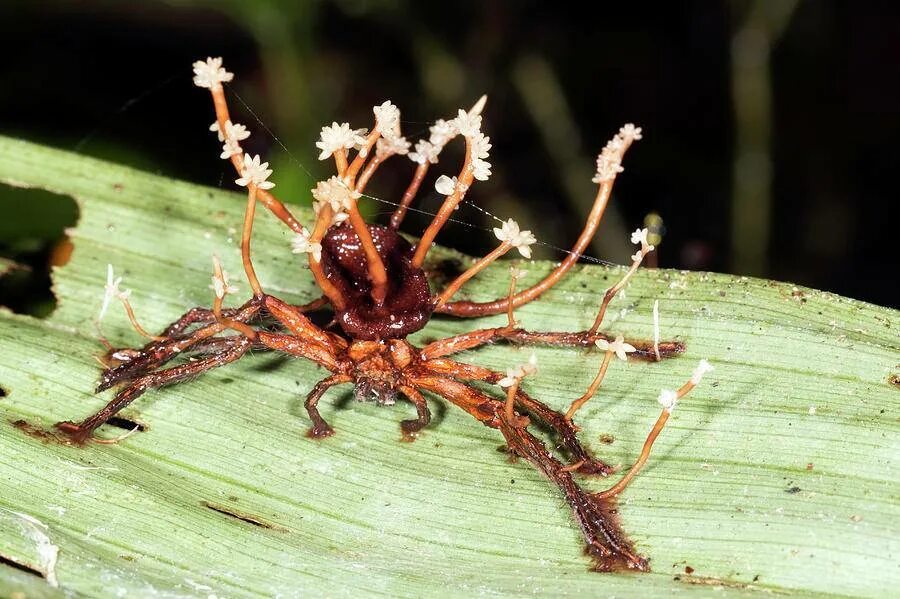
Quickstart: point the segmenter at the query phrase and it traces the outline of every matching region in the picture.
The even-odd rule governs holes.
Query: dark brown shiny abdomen
[[[389,290],[383,306],[375,306],[370,296],[371,285],[368,279],[366,258],[356,233],[348,223],[331,228],[322,240],[322,262],[325,273],[330,282],[339,288],[348,301],[346,310],[336,312],[335,317],[345,333],[354,339],[373,340],[402,338],[425,327],[432,313],[431,294],[424,271],[411,265],[413,247],[395,231],[384,226],[369,225],[370,234],[388,272]]]

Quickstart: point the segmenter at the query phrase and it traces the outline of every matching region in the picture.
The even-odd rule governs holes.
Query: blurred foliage
[[[212,116],[207,97],[191,86],[189,62],[206,55],[222,55],[237,78],[230,88],[234,114],[254,131],[247,149],[264,155],[275,167],[280,197],[307,204],[313,182],[330,173],[330,165],[318,162],[313,145],[321,125],[337,120],[370,127],[372,105],[389,97],[403,109],[405,133],[413,139],[426,133],[428,124],[487,92],[486,129],[493,142],[494,177],[471,191],[468,198],[494,215],[515,217],[548,244],[538,256],[557,259],[578,233],[592,191],[592,159],[618,125],[631,120],[645,127],[645,139],[632,150],[592,255],[617,263],[629,256],[625,233],[656,213],[666,224],[658,256],[661,266],[752,274],[790,280],[885,304],[897,303],[887,272],[894,254],[888,209],[896,200],[892,175],[898,163],[900,65],[872,59],[898,52],[898,18],[868,3],[798,1],[793,11],[768,6],[780,19],[761,44],[746,43],[768,3],[748,0],[709,2],[566,5],[529,1],[429,3],[406,0],[324,0],[311,2],[177,0],[131,3],[91,0],[76,3],[14,0],[0,4],[0,48],[15,58],[0,65],[0,132],[72,149],[179,178],[230,187],[230,174],[216,158],[216,144],[205,129]],[[7,228],[0,235],[0,254],[24,263],[46,284],[47,258],[71,218],[48,203],[43,209],[17,208],[36,201],[0,188]],[[376,178],[371,193],[390,202],[400,195],[412,168],[399,159]],[[441,240],[470,253],[481,253],[492,243],[490,234],[472,235],[467,227],[449,226]],[[57,227],[31,239],[38,251],[23,251],[12,230],[34,231],[35,210]],[[465,205],[457,217],[487,229],[491,218]],[[419,209],[433,212],[437,199],[428,182]],[[748,87],[734,65],[748,65],[757,82]],[[404,227],[415,235],[426,218],[413,213]],[[370,200],[365,206],[373,216],[389,210],[390,205]],[[35,302],[44,302],[49,292],[34,281]],[[740,167],[759,164],[760,147],[767,153],[763,170]],[[440,166],[451,171],[455,148]],[[8,293],[0,289],[0,304],[11,304]],[[742,115],[763,114],[762,124]],[[770,91],[758,96],[760,81]],[[742,260],[740,248],[755,259]]]

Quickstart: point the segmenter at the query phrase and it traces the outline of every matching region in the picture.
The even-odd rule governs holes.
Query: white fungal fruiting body
[[[235,155],[242,154],[243,151],[241,147],[238,142],[232,139],[229,139],[224,142],[222,152],[219,157],[223,159],[228,159]]]
[[[383,160],[392,155],[407,155],[411,144],[403,136],[395,136],[393,137],[383,137],[377,140],[376,145],[376,156],[379,160]]]
[[[698,385],[702,379],[705,374],[714,370],[713,366],[705,359],[701,359],[698,365],[692,373],[691,382],[694,385]]]
[[[399,136],[400,126],[399,122],[400,114],[398,107],[388,100],[379,105],[372,108],[376,119],[376,125],[382,136],[388,139],[392,139]]]
[[[341,222],[347,218],[347,214],[351,209],[355,200],[361,197],[361,193],[350,190],[345,183],[335,176],[333,176],[326,180],[318,182],[316,188],[311,190],[313,196],[317,202],[313,205],[317,215],[325,204],[329,205],[335,215],[336,222]],[[339,217],[336,215],[344,215]]]
[[[297,234],[292,241],[292,253],[309,253],[317,263],[321,261],[322,248],[321,243],[315,242],[310,242],[310,235],[305,231]]]
[[[216,297],[221,301],[226,295],[236,293],[239,289],[230,282],[230,276],[222,267],[221,263],[217,255],[214,254],[212,258],[213,262],[213,268],[212,283],[210,287],[214,292]]]
[[[523,257],[527,258],[531,258],[531,245],[536,243],[536,239],[529,229],[522,231],[516,221],[511,218],[504,222],[500,228],[494,228],[493,231],[496,237],[503,242],[507,242],[518,250]]]
[[[528,375],[534,374],[537,370],[537,359],[535,354],[531,354],[528,362],[507,369],[507,376],[499,380],[497,384],[502,387],[510,387]]]
[[[616,175],[624,170],[621,163],[624,152],[631,143],[642,138],[640,128],[629,123],[621,127],[619,131],[607,144],[598,156],[596,164],[597,168],[596,173],[592,181],[596,183],[603,183],[612,181]]]
[[[658,402],[665,410],[667,412],[671,414],[677,404],[678,398],[678,393],[675,391],[664,389],[662,389],[658,397]]]
[[[322,127],[320,134],[320,140],[315,144],[321,151],[318,157],[319,160],[324,160],[330,157],[339,150],[343,149],[347,150],[360,147],[365,144],[367,131],[366,129],[351,129],[349,123],[340,123],[334,122],[329,126]]]
[[[112,264],[107,264],[107,279],[105,287],[103,300],[98,317],[98,321],[103,319],[113,298],[117,298],[121,300],[127,300],[130,296],[132,290],[120,290],[119,287],[123,277],[115,277]]]
[[[640,262],[647,254],[655,249],[655,246],[648,243],[649,230],[646,228],[641,229],[636,229],[631,235],[631,243],[640,244],[641,246],[640,250],[631,257],[634,262]]]
[[[213,90],[220,88],[222,82],[230,82],[233,78],[233,73],[227,72],[222,66],[222,57],[213,58],[209,56],[206,61],[198,60],[193,63],[193,71],[195,75],[193,81],[196,86]]]
[[[627,354],[635,352],[636,348],[630,344],[626,343],[623,336],[619,335],[612,343],[604,339],[599,339],[595,341],[595,344],[600,350],[612,352],[620,359],[627,362]]]
[[[469,138],[473,137],[480,132],[482,117],[476,113],[468,112],[459,108],[457,117],[452,122],[452,126],[460,134]]]
[[[456,176],[450,177],[442,174],[435,182],[435,190],[442,195],[448,196],[452,194],[456,191],[458,183],[458,179]]]
[[[224,132],[219,126],[218,121],[215,122],[210,125],[209,130],[217,133],[218,139],[221,142],[227,140],[241,141],[247,139],[250,135],[250,133],[244,125],[233,123],[229,120],[226,120]]]
[[[251,158],[248,154],[244,154],[244,158],[241,173],[241,177],[235,180],[236,184],[242,186],[252,185],[260,189],[272,189],[276,184],[267,180],[273,171],[268,168],[268,162],[261,162],[260,156],[257,155]]]

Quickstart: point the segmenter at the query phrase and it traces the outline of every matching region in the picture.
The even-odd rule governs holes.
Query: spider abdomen
[[[335,318],[345,333],[354,339],[372,340],[401,339],[425,326],[430,318],[432,311],[431,294],[424,271],[411,263],[413,247],[394,230],[384,226],[368,225],[373,242],[388,272],[390,288],[383,304],[379,306],[370,298],[371,285],[368,277],[366,257],[358,236],[347,222],[329,230],[322,240],[322,261],[325,275],[347,299],[346,309],[336,311]]]

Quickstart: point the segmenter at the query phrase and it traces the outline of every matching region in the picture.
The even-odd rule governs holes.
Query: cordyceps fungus
[[[608,305],[655,247],[648,242],[647,229],[635,230],[630,239],[639,247],[626,274],[603,295],[593,326],[581,332],[536,332],[520,327],[513,312],[554,286],[576,263],[597,230],[626,150],[641,137],[641,129],[627,123],[606,145],[597,159],[597,194],[583,230],[567,257],[538,283],[517,291],[523,272],[513,266],[507,295],[487,302],[453,301],[457,291],[476,274],[513,249],[528,259],[536,238],[510,218],[493,230],[500,244],[437,292],[431,290],[422,265],[435,239],[476,180],[483,181],[491,176],[490,141],[481,130],[486,97],[452,119],[435,121],[429,136],[412,146],[401,134],[399,110],[389,100],[373,108],[375,121],[371,131],[336,122],[323,128],[317,145],[321,160],[334,158],[337,173],[312,189],[316,219],[308,229],[273,194],[268,163],[244,153],[240,143],[251,133],[231,120],[222,84],[233,78],[218,58],[194,63],[195,84],[210,90],[217,119],[210,128],[222,144],[221,158],[231,161],[248,196],[240,246],[242,263],[252,296],[239,308],[223,309],[223,298],[239,292],[217,257],[213,257],[212,308],[194,307],[156,336],[139,325],[125,290],[109,265],[101,318],[114,298],[122,302],[137,332],[149,340],[141,349],[109,348],[98,391],[116,387],[115,397],[102,409],[79,423],[61,422],[56,426],[75,443],[122,440],[97,438],[93,432],[147,390],[189,379],[239,359],[252,350],[270,350],[313,361],[331,373],[310,391],[305,404],[313,425],[309,436],[322,438],[335,432],[317,411],[317,402],[332,385],[354,384],[357,399],[390,404],[403,397],[416,407],[416,418],[402,421],[402,433],[411,439],[431,420],[424,392],[444,398],[503,435],[510,452],[529,462],[560,488],[583,534],[596,570],[648,570],[647,560],[636,551],[616,521],[616,498],[646,462],[653,444],[678,401],[694,388],[711,366],[702,360],[688,382],[674,391],[663,390],[658,398],[663,408],[635,464],[609,490],[590,494],[577,483],[576,476],[612,474],[613,468],[592,456],[577,438],[574,417],[599,388],[609,367],[619,359],[662,360],[685,350],[680,342],[660,341],[656,306],[653,341],[628,340],[600,332]],[[520,382],[538,371],[535,358],[502,372],[452,359],[458,352],[501,341],[516,343],[583,348],[597,346],[603,353],[598,372],[588,389],[562,414],[522,391]],[[323,297],[305,306],[292,305],[264,291],[250,259],[254,212],[260,203],[294,232],[293,252],[304,255]],[[456,176],[441,175],[433,186],[445,199],[418,243],[410,244],[397,231],[431,167],[437,164],[444,146],[459,136],[465,141],[465,159]],[[409,185],[387,225],[366,224],[357,206],[369,181],[384,162],[396,155],[406,155],[416,166]],[[405,338],[426,326],[434,312],[464,318],[506,313],[506,326],[475,329],[416,348]],[[558,436],[557,451],[552,451],[530,431],[535,421]],[[334,318],[323,328],[313,323],[304,313],[330,307]],[[490,394],[484,385],[497,385],[504,393]]]

